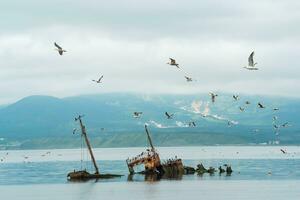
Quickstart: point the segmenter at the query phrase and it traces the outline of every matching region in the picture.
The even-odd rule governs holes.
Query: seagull
[[[54,43],[54,44],[56,48],[57,49],[54,49],[58,51],[60,55],[63,55],[64,52],[68,52],[61,47],[55,42]]]
[[[91,80],[97,83],[102,83],[101,80],[103,79],[103,75],[97,80]]]
[[[251,103],[248,101],[246,101],[245,104],[249,105]]]
[[[281,149],[279,150],[284,154],[288,153],[284,150],[282,149]]]
[[[211,100],[213,104],[215,102],[215,98],[219,95],[212,93],[208,93],[211,95]]]
[[[239,107],[240,111],[242,111],[242,113],[245,109],[246,108]]]
[[[236,100],[236,102],[239,98],[239,96],[237,95],[233,95],[234,100]]]
[[[258,105],[259,108],[264,108],[266,107],[259,102]]]
[[[273,116],[273,121],[275,121],[279,118],[277,116]]]
[[[273,126],[275,130],[275,135],[279,135],[280,128],[281,127],[275,124]]]
[[[280,109],[278,108],[273,108],[274,111],[278,111]]]
[[[218,169],[220,170],[219,171],[220,174],[225,172],[225,168],[224,170],[220,165]]]
[[[287,127],[289,123],[287,122],[281,125],[283,127]]]
[[[275,124],[273,125],[275,129],[279,129],[279,126]]]
[[[77,130],[78,129],[74,128],[72,133],[75,134]]]
[[[166,63],[173,66],[177,66],[175,67],[180,68],[178,63],[176,63],[176,60],[172,58],[168,58],[170,59],[170,62]]]
[[[196,127],[196,123],[193,121],[191,122],[189,122],[189,127]]]
[[[142,114],[144,112],[134,112],[133,115],[134,118],[139,118]]]
[[[183,77],[185,77],[187,82],[192,82],[193,81],[191,77],[185,76]]]
[[[230,121],[227,122],[228,127],[230,127],[234,124]]]
[[[172,118],[174,114],[170,114],[167,112],[165,112],[165,114],[167,117],[167,119],[172,119]]]
[[[254,63],[254,58],[253,60],[254,55],[254,51],[253,51],[248,58],[248,65],[249,66],[243,67],[249,70],[257,70],[259,69],[254,66],[258,63]]]

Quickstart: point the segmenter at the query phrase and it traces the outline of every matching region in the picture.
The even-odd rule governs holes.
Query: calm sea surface
[[[23,199],[33,200],[38,199],[106,199],[171,199],[175,200],[184,199],[262,199],[300,199],[300,147],[296,146],[281,147],[277,146],[252,146],[248,147],[238,146],[223,146],[207,147],[165,147],[157,148],[162,159],[170,158],[176,156],[182,158],[185,165],[195,167],[198,163],[203,163],[205,167],[212,166],[216,168],[224,164],[230,164],[234,171],[230,176],[216,174],[212,175],[205,174],[201,176],[197,175],[187,175],[175,180],[145,181],[145,177],[141,175],[128,176],[128,170],[124,160],[128,157],[134,156],[146,149],[144,148],[100,148],[94,150],[101,173],[113,173],[125,175],[120,178],[96,181],[90,181],[83,183],[76,183],[68,182],[66,177],[67,173],[76,169],[84,169],[93,170],[91,162],[80,162],[81,158],[87,161],[89,157],[87,152],[83,152],[79,149],[36,150],[16,151],[0,151],[0,199],[8,199],[12,200]],[[279,149],[284,149],[288,153],[284,154]]]

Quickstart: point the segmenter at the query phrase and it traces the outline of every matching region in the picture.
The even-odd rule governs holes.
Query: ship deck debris
[[[182,161],[183,160],[179,158],[178,159],[176,155],[175,158],[168,159],[162,162],[158,153],[154,147],[152,141],[150,134],[148,130],[147,125],[145,125],[145,129],[147,136],[148,141],[150,145],[150,148],[146,149],[146,151],[132,158],[128,158],[126,161],[128,168],[129,172],[131,175],[136,174],[146,174],[144,175],[154,174],[158,175],[157,178],[177,178],[183,175],[184,174],[190,174],[191,172],[195,173],[195,169],[191,167],[184,166]],[[144,170],[139,172],[135,172],[134,168],[139,165],[144,165]]]

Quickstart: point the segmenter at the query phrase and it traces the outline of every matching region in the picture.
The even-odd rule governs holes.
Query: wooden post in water
[[[129,166],[128,160],[126,160],[126,165],[127,163],[128,169],[130,174],[134,174],[135,173],[133,168],[130,164]]]
[[[85,126],[83,124],[81,119],[82,117],[80,114],[77,119],[76,117],[75,120],[75,121],[79,120],[80,125],[82,133],[83,137],[84,135],[85,141],[86,142],[91,158],[96,172],[95,173],[95,174],[99,174],[99,170],[95,159],[91,148],[90,142],[89,142],[85,128]]]

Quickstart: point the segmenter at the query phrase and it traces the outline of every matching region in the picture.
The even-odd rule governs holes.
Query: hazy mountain
[[[5,148],[10,145],[16,148],[67,147],[77,147],[80,143],[80,136],[72,134],[73,128],[79,126],[73,119],[79,114],[85,114],[84,121],[94,146],[146,146],[146,139],[144,133],[143,125],[148,122],[156,145],[168,146],[175,145],[224,144],[240,144],[261,143],[278,140],[283,144],[300,144],[300,128],[299,124],[300,114],[300,103],[299,99],[275,97],[243,96],[236,102],[230,94],[219,94],[215,103],[211,103],[209,95],[205,94],[191,95],[150,95],[128,94],[101,94],[70,97],[61,99],[48,96],[30,96],[10,105],[0,107],[0,138],[3,138],[0,143]],[[275,135],[273,124],[281,125],[288,121],[290,126],[285,128],[281,127],[278,136]],[[144,112],[140,118],[133,118],[133,111],[139,111]],[[167,119],[165,115],[166,111],[174,114],[173,119]],[[257,102],[261,102],[267,108],[261,109],[257,107]],[[188,123],[192,121],[196,122],[196,127],[189,127]],[[273,116],[278,116],[277,121],[273,122]],[[247,106],[244,101],[251,101]],[[242,112],[239,107],[246,109]],[[273,108],[280,108],[275,112]]]

